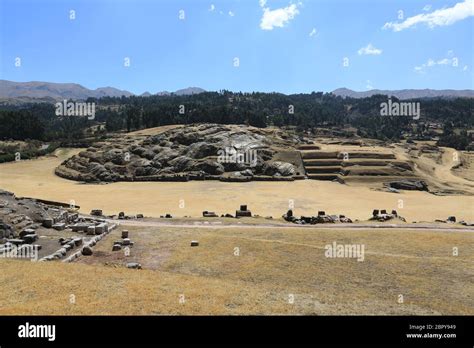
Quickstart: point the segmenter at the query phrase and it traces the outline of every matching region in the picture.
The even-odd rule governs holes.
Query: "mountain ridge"
[[[356,98],[363,98],[378,94],[386,95],[395,97],[399,99],[433,98],[441,97],[442,98],[465,97],[474,97],[474,90],[467,89],[461,90],[445,89],[441,90],[429,89],[413,89],[391,90],[385,90],[373,89],[371,90],[358,92],[347,88],[339,88],[331,92],[331,93],[337,96]]]
[[[89,89],[77,83],[61,83],[37,81],[23,82],[18,82],[6,80],[0,80],[0,98],[5,99],[44,99],[61,100],[65,99],[84,100],[90,97],[95,98],[107,97],[136,96],[147,97],[155,95],[160,96],[179,95],[177,96],[197,94],[207,91],[198,87],[190,87],[177,90],[174,92],[164,91],[160,91],[156,93],[145,92],[139,95],[133,93],[126,90],[121,90],[110,86],[93,89]],[[445,89],[441,90],[429,89],[418,89],[384,90],[374,89],[366,91],[356,91],[346,88],[338,88],[329,93],[338,96],[356,98],[363,98],[378,94],[393,96],[399,99],[434,98],[446,98],[465,97],[474,98],[474,90],[468,89],[461,90]]]
[[[6,80],[0,80],[0,98],[6,98],[10,99],[21,98],[50,99],[58,100],[69,99],[77,99],[84,100],[90,97],[94,98],[109,97],[134,96],[135,94],[126,90],[121,90],[110,86],[104,87],[100,87],[96,89],[89,89],[77,83],[61,83],[37,81],[22,82],[18,82]],[[180,89],[174,92],[165,91],[156,93],[155,95],[169,95],[173,94],[180,95],[190,95],[205,92],[204,89],[197,87],[187,87],[189,88]],[[140,95],[144,97],[154,95],[148,91]]]

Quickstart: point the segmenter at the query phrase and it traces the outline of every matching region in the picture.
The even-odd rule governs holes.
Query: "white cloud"
[[[386,22],[382,29],[391,29],[395,32],[398,32],[416,25],[420,23],[425,23],[428,27],[433,28],[437,26],[447,26],[474,15],[474,0],[464,0],[464,2],[459,2],[452,7],[440,9],[429,13],[420,14],[408,18],[404,21],[399,23],[395,22]]]
[[[235,14],[231,11],[228,12],[229,16],[233,17]]]
[[[424,73],[426,72],[427,68],[432,68],[438,65],[450,65],[455,68],[458,67],[459,60],[455,57],[451,58],[446,58],[435,60],[431,58],[425,63],[422,64],[414,68],[415,72]],[[453,52],[448,50],[448,54],[449,56],[449,52]]]
[[[209,10],[209,11],[213,12],[215,9],[215,5],[213,4],[211,4]]]
[[[466,64],[463,68],[463,71],[467,71],[468,67]]]
[[[358,54],[361,55],[380,55],[382,52],[382,50],[374,47],[370,42],[366,47],[363,47],[358,50]]]
[[[451,61],[451,60],[447,58],[443,58],[445,59],[439,60],[438,59],[437,64],[440,65],[446,65],[450,63]]]
[[[283,27],[299,13],[298,6],[302,3],[288,5],[287,7],[271,10],[267,7],[265,7],[266,3],[266,0],[260,0],[259,3],[263,10],[263,15],[261,19],[260,28],[263,30],[272,30],[276,27]]]
[[[373,89],[372,82],[369,80],[367,80],[366,83],[366,88],[369,90]]]
[[[317,34],[317,32],[315,28],[313,28],[311,32],[309,34],[310,38],[311,37]]]
[[[423,11],[427,12],[431,10],[432,7],[429,3],[427,6],[426,4],[423,8]]]

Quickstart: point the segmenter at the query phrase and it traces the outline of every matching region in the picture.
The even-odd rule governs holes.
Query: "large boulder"
[[[171,141],[176,142],[183,145],[190,145],[200,140],[200,136],[198,133],[194,132],[178,132],[174,137],[170,138]]]
[[[173,159],[179,156],[179,152],[173,149],[169,148],[164,148],[162,151],[154,156],[153,159],[154,163],[156,161],[163,163],[167,163]]]
[[[204,160],[206,161],[199,162],[195,167],[195,169],[203,171],[208,174],[211,175],[219,175],[225,172],[224,167],[224,166],[216,161],[210,160]]]
[[[271,176],[276,175],[287,176],[291,176],[295,174],[295,167],[290,163],[278,161],[273,162],[269,163],[264,167],[264,174],[267,175]]]
[[[168,162],[174,168],[175,172],[181,172],[185,171],[194,170],[195,169],[196,161],[189,157],[185,156],[180,156]]]
[[[88,246],[84,246],[82,250],[82,255],[87,256],[89,256],[93,254],[93,252],[92,248]]]
[[[158,169],[155,168],[151,166],[148,166],[144,167],[139,167],[135,168],[135,173],[134,171],[135,176],[148,176],[155,175],[158,173]]]
[[[186,155],[191,158],[197,159],[201,159],[210,156],[217,156],[218,154],[219,147],[214,144],[210,144],[205,142],[196,142],[198,143],[194,143],[189,146],[187,152],[186,150]]]
[[[14,232],[12,227],[9,224],[5,223],[1,220],[0,221],[0,239],[10,238],[14,236]]]
[[[126,164],[125,155],[123,151],[119,149],[113,149],[109,151],[108,151],[104,154],[104,158],[106,162],[111,162],[116,165],[122,165]]]

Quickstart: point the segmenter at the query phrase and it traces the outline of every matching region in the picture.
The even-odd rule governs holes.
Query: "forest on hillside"
[[[419,102],[421,113],[419,120],[404,116],[381,116],[381,104],[388,101],[388,96],[378,95],[359,99],[339,97],[329,93],[319,93],[286,95],[277,93],[235,93],[224,90],[183,96],[174,95],[166,96],[156,96],[106,97],[99,99],[90,98],[85,102],[96,103],[96,114],[94,120],[89,120],[85,117],[67,116],[56,116],[54,104],[36,103],[17,105],[4,105],[0,107],[0,139],[55,141],[64,141],[79,140],[85,137],[84,130],[95,124],[102,123],[108,132],[123,131],[130,131],[170,124],[212,123],[231,124],[248,124],[256,127],[279,126],[294,126],[301,131],[317,127],[332,127],[339,128],[350,126],[357,128],[360,136],[385,140],[399,140],[403,133],[412,129],[412,125],[422,121],[431,121],[442,124],[446,134],[442,135],[440,141],[446,146],[452,146],[462,150],[466,148],[470,141],[466,131],[474,126],[473,98],[458,98],[446,99],[440,98],[398,101],[395,97],[391,98],[392,102]],[[453,132],[459,128],[462,132]]]

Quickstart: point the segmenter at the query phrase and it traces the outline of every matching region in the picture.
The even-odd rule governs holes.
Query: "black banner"
[[[141,346],[153,343],[161,345],[180,344],[196,346],[200,344],[211,345],[235,344],[282,345],[339,345],[378,344],[421,346],[447,345],[449,346],[472,347],[474,343],[474,317],[450,316],[383,316],[347,316],[343,317],[331,316],[317,317],[297,316],[293,317],[283,316],[251,316],[247,317],[197,316],[180,317],[176,316],[130,317],[108,316],[73,316],[69,317],[47,316],[13,316],[0,318],[0,348],[20,346],[59,346],[124,345]]]

